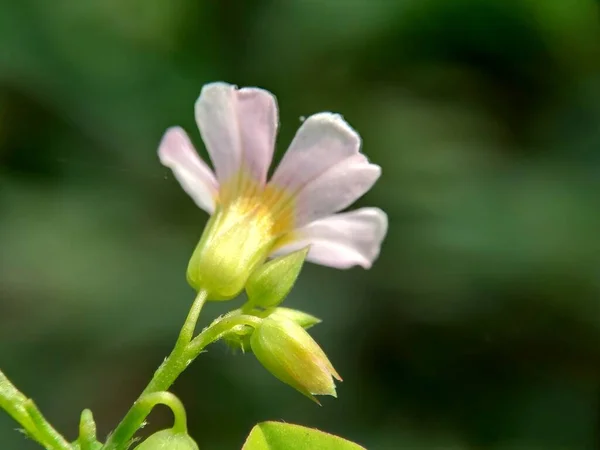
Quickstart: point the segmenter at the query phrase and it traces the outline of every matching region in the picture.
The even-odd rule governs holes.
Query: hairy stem
[[[110,436],[104,446],[102,450],[120,450],[125,449],[135,433],[143,424],[149,412],[140,409],[137,405],[145,395],[168,390],[168,389],[191,362],[186,353],[186,349],[193,335],[200,312],[209,295],[206,291],[200,290],[196,297],[180,333],[174,348],[171,353],[163,362],[156,371],[153,377],[140,396]]]
[[[28,436],[45,447],[50,450],[72,450],[71,445],[48,423],[32,400],[28,398],[17,389],[0,370],[0,408],[4,409],[9,415],[23,427]]]
[[[189,343],[186,350],[188,357],[192,359],[199,355],[202,350],[208,345],[220,339],[227,333],[240,326],[249,326],[256,328],[263,319],[250,315],[240,314],[238,315],[226,316],[219,320],[214,322]]]
[[[187,433],[187,421],[185,409],[181,401],[176,396],[169,392],[157,392],[142,396],[134,406],[136,406],[147,416],[156,405],[161,404],[168,406],[171,410],[174,416],[174,423],[172,428],[175,433]]]
[[[43,416],[35,404],[30,398],[24,404],[25,408],[39,432],[42,441],[41,442],[48,450],[72,450],[71,446],[60,433],[57,432]]]
[[[183,326],[174,349],[157,370],[152,379],[134,404],[103,446],[103,450],[121,450],[125,449],[137,430],[142,426],[152,407],[158,403],[164,403],[171,407],[176,417],[174,428],[185,430],[185,412],[180,402],[176,405],[170,399],[171,394],[165,392],[175,381],[178,377],[201,352],[205,347],[221,338],[227,333],[238,327],[248,326],[255,327],[259,325],[262,319],[254,316],[244,314],[237,310],[215,321],[193,339],[193,335],[200,312],[208,294],[200,290]],[[183,417],[183,422],[177,419],[179,413],[179,418]],[[148,396],[158,394],[158,396]]]

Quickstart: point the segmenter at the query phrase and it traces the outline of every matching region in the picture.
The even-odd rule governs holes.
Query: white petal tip
[[[377,165],[373,164],[367,163],[368,165],[363,169],[361,171],[364,175],[367,186],[365,189],[365,192],[371,189],[371,188],[380,177],[381,175],[381,167]]]
[[[180,126],[174,126],[167,129],[161,139],[158,149],[158,154],[160,162],[164,165],[168,167],[172,165],[174,160],[184,147],[189,141],[187,134]]]
[[[271,92],[265,89],[264,89],[257,87],[245,87],[238,90],[238,94],[239,96],[249,98],[247,97],[263,96],[267,95],[270,99],[272,97],[274,100],[275,98]]]
[[[238,88],[237,86],[232,84],[220,81],[216,82],[214,82],[208,83],[204,85],[203,86],[201,90],[201,95],[205,93],[208,93],[216,91],[230,90],[234,90]]]
[[[224,98],[228,98],[231,93],[237,89],[237,86],[222,82],[214,82],[203,85],[200,94],[195,103],[195,111],[197,115],[205,108],[210,109],[213,105],[222,103]]]
[[[360,136],[348,123],[340,114],[329,112],[321,112],[313,115],[304,120],[304,124],[312,123],[314,124],[318,124],[324,127],[329,127],[334,129],[349,139],[360,142]]]
[[[237,85],[218,81],[220,82],[212,82],[204,85],[201,90],[199,97],[209,96],[218,92],[226,92],[237,91],[238,95],[246,97],[251,97],[257,95],[262,95],[267,94],[272,97],[272,93],[264,89],[257,87],[245,87],[241,88]]]

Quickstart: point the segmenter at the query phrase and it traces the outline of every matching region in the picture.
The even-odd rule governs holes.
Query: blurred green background
[[[388,212],[391,228],[374,269],[343,271],[308,265],[285,305],[307,311],[325,320],[313,332],[344,379],[337,400],[325,398],[321,409],[271,376],[249,355],[236,355],[219,343],[194,363],[172,389],[187,405],[191,431],[202,449],[238,449],[255,422],[272,419],[312,426],[355,440],[370,449],[600,449],[600,39],[599,2],[591,0],[56,0],[5,0],[0,3],[0,367],[70,439],[75,437],[79,412],[87,406],[94,411],[102,437],[116,424],[173,344],[194,294],[185,281],[185,267],[207,219],[157,159],[156,146],[168,125],[183,125],[206,157],[194,123],[193,104],[204,83],[217,80],[264,87],[277,94],[282,122],[276,158],[280,158],[303,117],[322,110],[339,111],[362,134],[365,154],[384,169],[382,179],[358,204],[379,206]],[[0,414],[0,449],[37,449],[14,431],[17,424]],[[168,411],[156,410],[145,433],[170,424]],[[202,325],[238,302],[205,307]]]

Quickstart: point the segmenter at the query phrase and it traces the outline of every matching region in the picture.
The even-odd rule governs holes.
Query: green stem
[[[255,328],[261,323],[262,319],[254,316],[240,314],[238,315],[226,316],[212,324],[191,341],[187,347],[186,352],[188,358],[193,359],[198,356],[205,347],[221,338],[227,333],[232,331],[235,327],[244,326],[250,326]]]
[[[147,416],[156,405],[161,404],[168,406],[171,410],[174,416],[174,424],[172,428],[175,433],[187,433],[187,421],[185,409],[181,401],[176,396],[169,392],[155,392],[157,393],[147,394],[140,398],[134,407],[138,407],[143,415]]]
[[[17,389],[0,370],[0,408],[4,409],[9,415],[23,427],[28,436],[45,447],[50,450],[71,450],[71,446],[45,419],[35,404]]]
[[[200,290],[196,297],[184,324],[174,348],[171,353],[163,362],[156,371],[153,377],[136,402],[130,409],[103,446],[103,450],[120,450],[125,448],[137,430],[142,426],[146,416],[136,405],[142,399],[144,395],[167,390],[192,361],[184,354],[195,329],[200,312],[208,296],[208,291]]]
[[[49,450],[72,450],[71,445],[65,440],[63,436],[58,433],[43,416],[35,404],[30,398],[24,404],[25,408],[39,432],[42,439],[41,443]]]
[[[157,393],[164,394],[177,378],[202,351],[205,347],[221,338],[225,334],[238,326],[250,326],[255,327],[262,322],[260,318],[242,314],[238,311],[228,314],[221,319],[215,321],[193,339],[193,335],[200,312],[208,296],[207,291],[200,291],[197,296],[184,324],[174,349],[156,371],[151,381],[108,439],[102,450],[121,450],[125,448],[136,432],[143,424],[151,409],[147,407],[148,395]],[[181,422],[177,421],[178,410],[170,404],[176,416],[175,427],[181,426]]]
[[[20,424],[31,438],[41,443],[41,436],[24,406],[25,402],[27,401],[27,397],[20,392],[8,379],[0,370],[0,408],[4,409],[14,420]]]
[[[192,339],[195,331],[200,313],[208,297],[208,292],[204,290],[200,290],[197,295],[188,314],[175,345],[174,351],[178,349],[183,350]]]

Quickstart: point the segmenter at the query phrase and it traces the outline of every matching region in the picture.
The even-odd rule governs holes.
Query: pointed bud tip
[[[343,382],[343,380],[341,376],[339,374],[332,365],[330,368],[333,378],[340,382]]]
[[[289,308],[281,307],[277,307],[271,314],[271,315],[284,317],[299,325],[305,329],[307,329],[322,322],[322,320],[310,314],[297,310]]]

